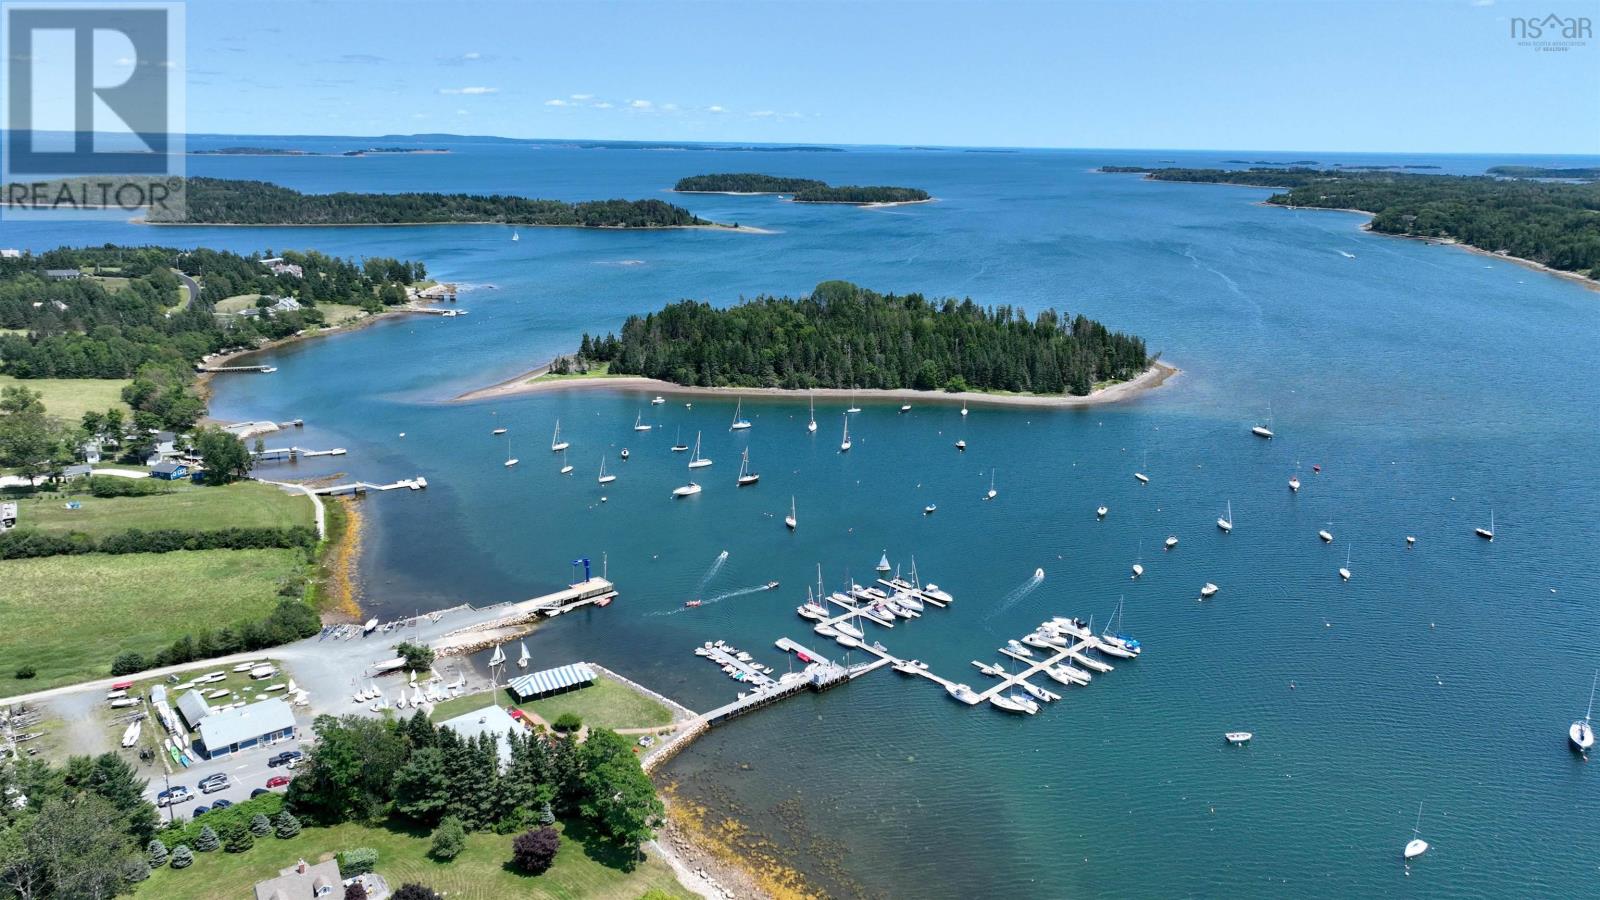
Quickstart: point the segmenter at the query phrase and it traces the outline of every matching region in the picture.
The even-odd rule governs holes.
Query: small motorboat
[[[620,451],[619,456],[621,459],[626,460],[630,457],[630,452],[628,448],[622,448]]]
[[[1101,505],[1096,510],[1097,519],[1104,519],[1108,512],[1108,507]]]
[[[1132,579],[1137,579],[1144,574],[1144,568],[1141,563],[1136,563],[1131,566],[1132,575]]]
[[[1229,744],[1238,745],[1248,743],[1254,735],[1250,732],[1244,731],[1231,731],[1224,734],[1225,739]]]
[[[767,590],[772,590],[777,589],[780,585],[779,581],[774,580],[766,583],[765,588]]]
[[[910,412],[912,408],[910,404],[902,404],[898,411],[902,414]]]
[[[1041,580],[1046,576],[1044,571],[1041,566],[1040,568],[1036,568],[1033,578],[1037,580]]]
[[[1165,541],[1165,548],[1168,550],[1172,549],[1177,546],[1179,542],[1177,536],[1168,536]]]
[[[503,427],[498,427],[500,428],[495,428],[492,432],[493,435],[502,435],[507,433],[507,428]]]
[[[1408,535],[1405,539],[1405,543],[1409,549],[1412,545],[1413,547],[1416,542],[1415,536]]]
[[[1313,464],[1312,469],[1314,474],[1320,474],[1321,470],[1320,464]]]
[[[684,608],[697,608],[703,605],[703,601],[698,599],[685,601]]]
[[[1007,645],[1005,649],[1009,649],[1011,652],[1024,657],[1033,657],[1034,655],[1032,651],[1015,639],[1007,641]]]
[[[693,482],[673,489],[672,496],[676,498],[681,498],[697,494],[701,492],[701,486]]]
[[[956,449],[959,451],[965,451],[967,447],[967,442],[963,439],[959,439],[955,444]]]
[[[923,511],[925,515],[932,515],[937,509],[937,505],[930,503],[924,507]]]
[[[666,402],[664,397],[658,395],[652,399],[651,404],[654,405],[661,405]]]
[[[978,696],[967,684],[953,684],[946,687],[947,692],[951,697],[960,701],[968,705],[975,705],[978,701]]]
[[[1203,599],[1207,599],[1213,596],[1219,591],[1219,587],[1213,583],[1207,582],[1202,588],[1199,596]]]
[[[1288,485],[1292,492],[1298,492],[1302,484],[1296,475],[1289,480]]]

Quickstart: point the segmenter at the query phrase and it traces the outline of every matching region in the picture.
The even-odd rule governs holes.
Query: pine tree
[[[264,837],[272,832],[272,827],[270,821],[266,815],[261,813],[256,813],[251,819],[249,825],[249,830],[251,834],[257,837]]]
[[[277,815],[274,825],[274,833],[278,839],[289,839],[298,835],[301,830],[301,822],[292,814],[286,810]]]
[[[147,861],[152,868],[159,868],[168,862],[169,852],[165,844],[159,839],[152,838],[147,847]]]
[[[173,850],[170,859],[170,866],[174,869],[183,869],[189,867],[193,862],[193,853],[187,845],[179,844]]]
[[[201,852],[213,852],[220,846],[220,840],[216,832],[208,825],[204,825],[195,840],[194,850]]]

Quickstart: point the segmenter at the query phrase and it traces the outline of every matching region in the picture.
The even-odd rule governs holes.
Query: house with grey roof
[[[489,735],[495,739],[502,767],[510,763],[510,743],[504,736],[524,730],[505,709],[494,704],[442,722],[439,727],[451,729],[464,740],[471,740],[480,735]]]
[[[256,900],[314,900],[325,897],[343,897],[342,878],[336,859],[316,864],[309,864],[301,858],[295,865],[281,871],[279,877],[256,883],[254,887]]]
[[[200,748],[210,760],[252,748],[291,738],[296,734],[296,725],[291,707],[282,699],[272,697],[225,710],[214,712],[200,720],[198,727]]]

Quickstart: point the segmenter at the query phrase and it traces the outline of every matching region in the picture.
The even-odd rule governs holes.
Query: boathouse
[[[273,698],[251,702],[246,705],[212,713],[201,720],[198,727],[200,748],[210,760],[294,736],[296,727],[291,708],[283,699]]]
[[[508,683],[508,688],[519,701],[524,701],[566,692],[586,686],[594,681],[597,676],[593,669],[585,663],[579,663],[546,670],[511,679]]]

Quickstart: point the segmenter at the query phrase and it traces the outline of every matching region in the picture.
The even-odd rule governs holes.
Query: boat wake
[[[1041,570],[1036,570],[1034,575],[1005,595],[984,619],[985,622],[991,621],[997,616],[1003,613],[1031,594],[1045,580]]]
[[[718,556],[700,580],[695,593],[698,594],[703,593],[707,585],[718,573],[726,561],[729,555],[728,551],[724,550]]]
[[[756,593],[764,592],[769,589],[765,583],[729,591],[701,600],[697,607],[680,607],[668,610],[659,610],[644,614],[648,616],[668,616],[691,612],[714,605],[725,600]]]

